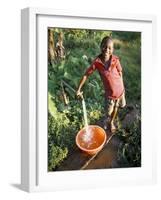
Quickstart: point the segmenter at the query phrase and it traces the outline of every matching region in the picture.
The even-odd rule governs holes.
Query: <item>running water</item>
[[[87,116],[87,112],[85,102],[83,97],[82,101],[83,111],[84,116],[85,128],[88,129],[88,123]]]
[[[84,116],[85,128],[85,134],[84,134],[82,139],[83,139],[84,142],[90,142],[92,138],[92,134],[93,135],[89,127],[88,127],[87,112],[85,102],[83,97],[82,101],[83,111]]]

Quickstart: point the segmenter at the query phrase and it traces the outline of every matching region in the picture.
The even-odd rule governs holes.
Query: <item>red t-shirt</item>
[[[122,78],[120,75],[120,72],[122,72],[122,68],[118,57],[114,55],[112,55],[111,60],[107,68],[98,56],[93,62],[91,66],[86,70],[85,75],[88,76],[92,74],[97,69],[103,82],[104,87],[105,91],[105,97],[107,98],[114,99],[118,99],[124,92],[124,86]]]

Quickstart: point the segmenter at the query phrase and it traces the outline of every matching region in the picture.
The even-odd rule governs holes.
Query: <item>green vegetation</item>
[[[129,126],[123,127],[121,122],[125,117],[127,113],[126,109],[121,111],[118,118],[119,129],[118,134],[125,139],[125,143],[120,146],[118,154],[118,159],[120,162],[120,166],[128,163],[128,166],[140,166],[141,158],[141,132],[140,128],[141,120],[141,93],[141,37],[140,33],[128,32],[99,31],[66,29],[60,29],[56,28],[53,32],[55,41],[57,41],[59,33],[63,32],[63,45],[65,48],[65,58],[57,60],[54,62],[49,62],[48,67],[48,170],[51,171],[56,170],[56,167],[60,165],[63,160],[72,152],[75,147],[75,137],[78,131],[84,126],[82,106],[81,101],[77,99],[74,92],[70,88],[65,85],[62,86],[62,80],[75,89],[77,88],[80,80],[86,69],[91,63],[94,58],[101,52],[99,46],[103,37],[112,33],[115,44],[115,54],[120,57],[120,59],[123,69],[125,88],[126,86],[126,94],[127,104],[131,105],[138,110],[137,115],[134,119],[133,123],[130,123]],[[86,102],[89,124],[94,124],[104,116],[104,99],[103,95],[104,93],[101,80],[98,73],[94,72],[89,78],[83,89],[84,95]],[[63,99],[67,98],[67,102]]]

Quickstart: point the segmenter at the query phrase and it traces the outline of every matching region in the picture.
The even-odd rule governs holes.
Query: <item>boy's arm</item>
[[[123,79],[122,71],[122,67],[120,63],[119,59],[118,59],[116,67],[121,78]]]
[[[96,67],[94,61],[91,66],[87,69],[84,75],[79,84],[78,89],[76,93],[76,94],[78,97],[82,97],[83,92],[81,92],[81,89],[86,81],[89,75],[90,75],[95,71]]]
[[[82,88],[87,79],[87,75],[84,75],[79,84],[78,89],[76,93],[77,96],[80,97],[81,97],[83,92],[81,92],[81,88]]]
[[[119,72],[119,74],[123,82],[123,73],[121,72]]]
[[[123,78],[122,72],[119,72],[120,77]]]

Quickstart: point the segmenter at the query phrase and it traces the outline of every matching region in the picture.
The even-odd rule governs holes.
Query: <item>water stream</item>
[[[85,125],[85,128],[88,129],[88,123],[87,114],[86,105],[84,99],[82,99],[83,112]]]
[[[86,106],[84,99],[82,99],[83,113],[84,117],[85,129],[85,134],[84,134],[82,139],[83,139],[84,142],[90,142],[92,138],[92,133],[89,126],[88,125],[87,113]]]

